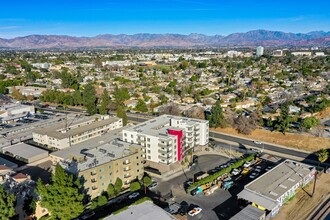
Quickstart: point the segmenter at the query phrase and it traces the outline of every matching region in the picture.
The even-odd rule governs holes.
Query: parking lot
[[[202,212],[192,217],[188,215],[188,219],[205,219],[209,220],[222,219],[228,219],[240,211],[246,204],[239,204],[237,198],[237,194],[242,191],[245,185],[266,172],[266,169],[274,166],[273,162],[263,161],[250,170],[246,175],[242,175],[238,174],[231,177],[234,182],[234,186],[228,190],[219,189],[215,190],[213,194],[206,196],[202,193],[194,196],[186,193],[184,187],[184,182],[193,178],[194,174],[203,171],[208,171],[227,163],[230,159],[215,155],[206,155],[204,156],[200,156],[198,164],[195,170],[187,172],[178,177],[166,182],[160,182],[158,187],[152,190],[165,192],[171,191],[174,197],[174,201],[179,204],[185,202],[189,204],[189,210],[197,206],[202,208]],[[256,175],[251,175],[252,173],[256,173]],[[242,173],[243,168],[241,170]]]

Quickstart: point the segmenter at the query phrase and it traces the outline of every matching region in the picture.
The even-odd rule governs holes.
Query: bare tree
[[[259,122],[259,118],[256,112],[254,112],[248,117],[241,115],[235,119],[234,120],[235,129],[240,133],[245,134],[251,134],[258,126]]]
[[[204,107],[203,109],[203,107],[195,106],[191,108],[185,112],[185,115],[190,118],[203,119],[204,121],[205,117]]]
[[[159,112],[162,116],[162,114],[167,114],[172,115],[179,116],[181,115],[181,111],[177,104],[175,103],[169,103],[169,104],[161,106],[159,110]]]

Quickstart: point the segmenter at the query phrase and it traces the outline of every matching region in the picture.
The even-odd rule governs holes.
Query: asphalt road
[[[305,158],[306,158],[310,155],[307,153],[306,153],[290,149],[278,147],[278,146],[263,143],[261,144],[256,144],[252,141],[244,139],[237,137],[230,136],[214,132],[210,132],[210,137],[212,137],[238,143],[243,146],[250,145],[248,146],[252,146],[261,150],[264,148],[264,149],[276,152],[290,155]]]

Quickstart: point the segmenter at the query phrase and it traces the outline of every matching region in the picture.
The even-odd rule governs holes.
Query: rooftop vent
[[[115,158],[115,154],[111,153],[107,153],[107,156],[114,158]]]
[[[94,158],[94,155],[90,153],[86,153],[86,156],[93,158]]]
[[[101,148],[99,150],[100,152],[105,154],[107,151],[105,149]]]
[[[274,196],[278,196],[278,194],[272,191],[271,191],[268,193]]]

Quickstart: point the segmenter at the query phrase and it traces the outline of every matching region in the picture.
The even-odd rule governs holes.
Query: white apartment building
[[[2,123],[8,123],[22,119],[30,116],[35,114],[35,110],[34,106],[11,103],[13,104],[9,104],[1,106],[0,107],[0,119]]]
[[[168,165],[182,160],[186,155],[189,150],[198,145],[206,145],[209,140],[209,121],[182,117],[167,115],[163,115],[156,118],[134,126],[123,129],[122,134],[122,140],[126,142],[138,144],[142,145],[143,148],[144,158],[149,161]]]
[[[311,56],[312,54],[312,52],[308,51],[299,51],[295,52],[290,53],[295,56]]]
[[[76,144],[93,138],[99,136],[112,130],[117,129],[122,127],[122,119],[116,117],[104,116],[92,116],[83,118],[83,119],[71,124],[67,121],[54,126],[38,129],[33,132],[33,141],[39,144],[46,146],[50,148],[62,149],[70,147]]]

